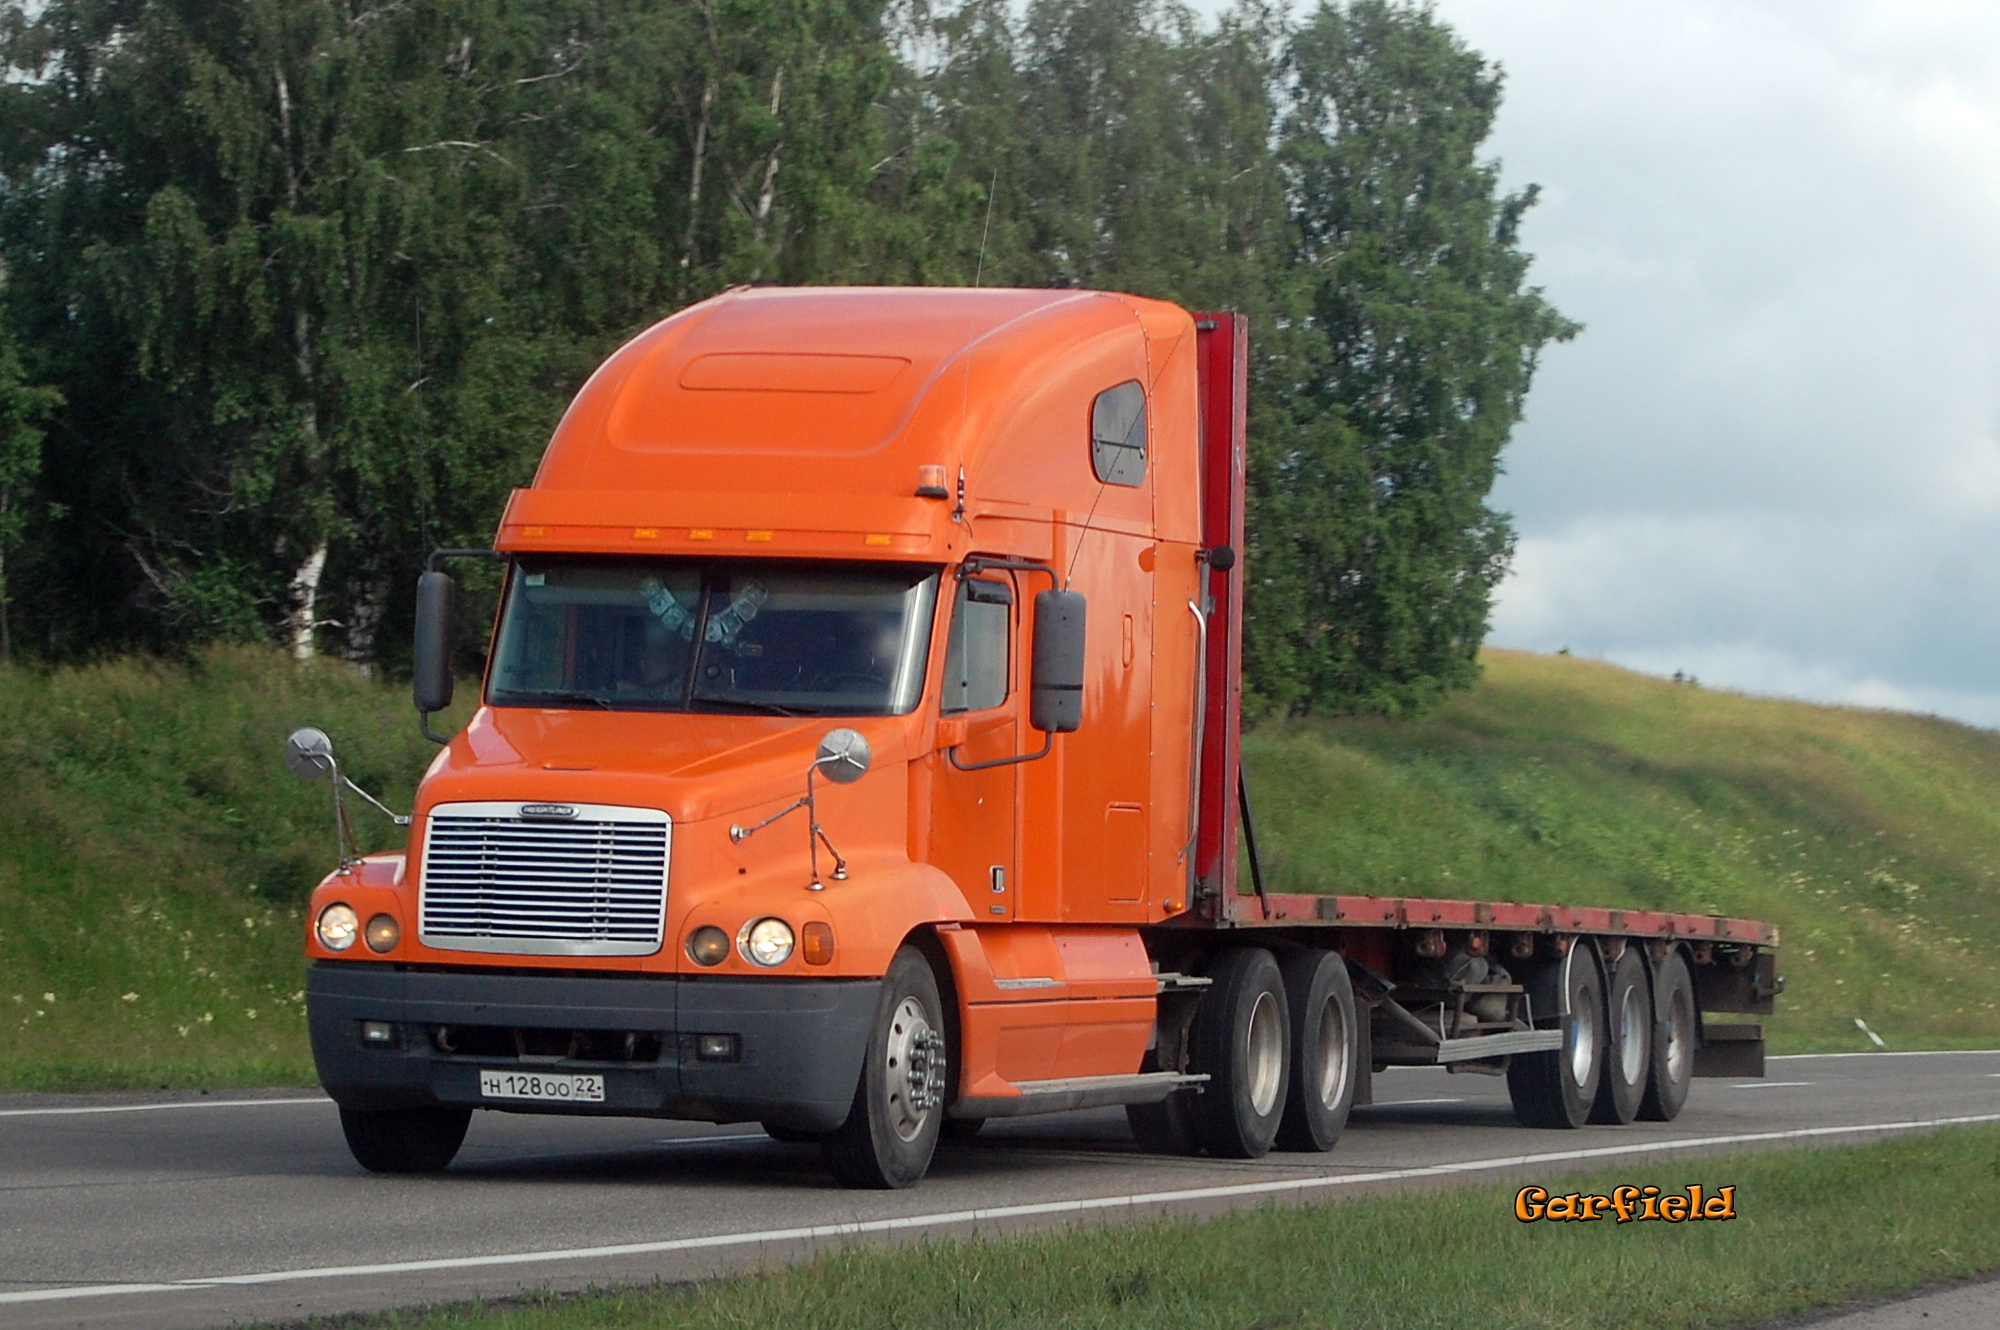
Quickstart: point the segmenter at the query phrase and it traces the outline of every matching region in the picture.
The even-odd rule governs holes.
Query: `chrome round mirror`
[[[843,727],[829,732],[822,741],[817,752],[815,764],[829,780],[842,784],[857,782],[868,771],[871,760],[871,749],[865,737],[855,730]]]
[[[293,732],[285,743],[285,764],[296,777],[307,780],[322,780],[334,769],[332,745],[329,737],[322,731],[313,727],[303,727]]]

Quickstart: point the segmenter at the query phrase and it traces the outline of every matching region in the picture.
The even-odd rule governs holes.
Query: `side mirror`
[[[1051,733],[1076,731],[1081,725],[1085,658],[1086,601],[1082,593],[1051,589],[1035,596],[1031,678],[1030,723],[1037,729]]]
[[[322,780],[335,770],[330,738],[322,731],[313,727],[303,727],[293,732],[286,740],[284,758],[287,768],[296,776],[304,780]]]
[[[871,748],[864,736],[855,730],[843,727],[829,732],[818,748],[814,765],[835,783],[849,784],[859,780],[869,769],[872,758]]]
[[[456,583],[448,574],[438,571],[427,571],[420,576],[417,593],[416,618],[413,658],[413,698],[417,709],[426,714],[445,710],[453,702],[454,680],[451,667],[451,648],[455,634]]]

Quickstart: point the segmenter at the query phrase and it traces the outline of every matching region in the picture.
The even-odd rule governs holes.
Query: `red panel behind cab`
[[[1201,428],[1201,537],[1204,547],[1228,546],[1237,557],[1230,570],[1205,572],[1208,615],[1195,865],[1202,915],[1217,918],[1234,906],[1237,847],[1236,789],[1240,756],[1240,725],[1243,559],[1247,432],[1248,319],[1235,313],[1197,313],[1196,318]]]

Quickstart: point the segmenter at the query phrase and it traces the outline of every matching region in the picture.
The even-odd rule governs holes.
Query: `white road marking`
[[[1728,1145],[1826,1138],[1872,1132],[1897,1132],[2000,1122],[2000,1113],[1688,1138],[1505,1157],[1347,1175],[1330,1175],[967,1210],[638,1243],[360,1265],[307,1268],[148,1283],[103,1284],[0,1293],[0,1305],[209,1288],[274,1284],[294,1280],[390,1275],[716,1249],[768,1243],[857,1236],[1028,1217],[1077,1215],[1149,1205],[1275,1195],[1530,1166]]]
[[[1843,1058],[1927,1057],[1946,1056],[2000,1056],[2000,1050],[1906,1050],[1902,1051],[1878,1051],[1815,1053],[1769,1056],[1766,1061]]]
[[[331,1104],[331,1099],[321,1096],[312,1098],[227,1100],[203,1100],[99,1106],[60,1107],[0,1110],[0,1117],[65,1116],[193,1109],[311,1105],[320,1106]]]
[[[1758,1089],[1804,1087],[1812,1086],[1817,1083],[1804,1081],[1754,1081],[1729,1086],[1733,1089]]]
[[[1388,1101],[1379,1101],[1366,1105],[1356,1105],[1355,1108],[1426,1105],[1464,1102],[1463,1097],[1437,1097]]]

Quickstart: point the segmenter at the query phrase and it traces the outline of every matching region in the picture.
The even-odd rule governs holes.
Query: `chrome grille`
[[[444,804],[433,809],[426,821],[418,924],[423,943],[441,949],[516,954],[639,955],[657,952],[661,943],[672,822],[663,811],[631,807],[508,802]],[[553,809],[574,811],[571,817],[521,816],[524,808],[541,815]]]

